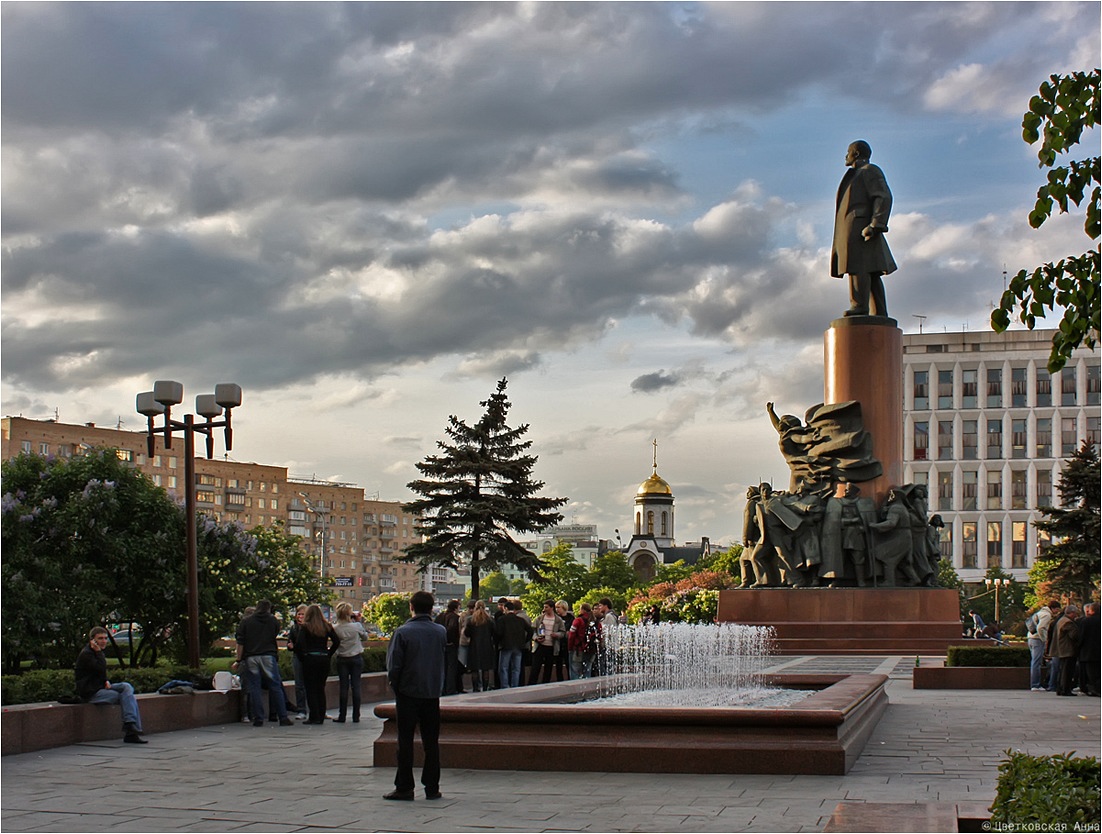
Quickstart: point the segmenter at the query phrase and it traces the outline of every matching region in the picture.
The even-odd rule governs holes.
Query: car
[[[116,644],[120,646],[129,646],[132,641],[136,644],[140,643],[143,635],[140,630],[121,630],[112,634],[113,639]]]

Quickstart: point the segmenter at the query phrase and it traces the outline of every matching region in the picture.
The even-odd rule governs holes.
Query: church
[[[628,563],[642,581],[654,580],[658,564],[671,564],[682,559],[686,565],[692,565],[710,552],[710,541],[706,538],[696,545],[675,546],[675,500],[670,484],[657,473],[657,440],[655,440],[652,473],[638,488],[634,501],[633,535],[624,552]]]

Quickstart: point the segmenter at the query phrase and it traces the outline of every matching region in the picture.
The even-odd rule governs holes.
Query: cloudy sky
[[[889,241],[901,270],[888,279],[889,308],[904,329],[983,329],[1009,272],[1086,248],[1076,222],[1054,222],[1034,233],[1024,221],[1043,176],[1020,134],[1021,112],[1048,74],[1093,68],[1098,62],[1098,3],[655,3],[125,4],[4,2],[2,9],[2,413],[142,429],[133,398],[157,379],[179,379],[190,398],[225,380],[243,385],[233,458],[288,466],[292,475],[353,482],[387,500],[405,500],[416,461],[433,451],[450,414],[475,422],[497,379],[508,376],[513,423],[528,423],[546,494],[568,497],[567,520],[627,532],[634,489],[649,475],[655,437],[660,472],[675,488],[678,540],[738,538],[746,484],[788,478],[763,404],[798,413],[822,398],[822,331],[849,304],[843,283],[828,277],[833,201],[848,142],[865,137],[896,195]]]

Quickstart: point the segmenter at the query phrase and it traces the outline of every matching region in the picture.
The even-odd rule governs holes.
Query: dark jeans
[[[454,695],[457,691],[457,681],[459,677],[458,644],[447,644],[445,652],[445,680],[444,684],[443,695]]]
[[[306,696],[302,664],[301,660],[297,654],[292,654],[292,666],[294,674],[295,689],[295,698],[296,712],[303,713],[306,711]]]
[[[395,787],[398,791],[413,791],[415,787],[413,771],[414,755],[414,732],[419,726],[424,755],[421,782],[428,794],[439,791],[440,771],[440,756],[439,747],[440,721],[439,698],[415,698],[396,693],[396,719],[398,739],[397,764]]]
[[[536,646],[533,656],[529,684],[542,683],[548,683],[552,681],[553,671],[556,661],[556,657],[554,653],[554,646],[545,646],[541,644]]]
[[[330,656],[326,653],[320,654],[306,654],[302,656],[303,670],[307,704],[309,713],[308,722],[320,724],[324,722],[326,707],[325,688],[330,666]]]
[[[1058,683],[1057,693],[1061,695],[1071,695],[1075,684],[1075,676],[1077,661],[1076,657],[1060,657],[1059,685]]]
[[[359,721],[360,715],[363,665],[363,656],[361,654],[348,657],[337,657],[336,665],[339,681],[339,719],[346,718],[349,689],[351,689],[352,701],[352,715],[353,721]]]

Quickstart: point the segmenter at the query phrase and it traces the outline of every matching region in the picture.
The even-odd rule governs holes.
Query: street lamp
[[[998,624],[1001,622],[1000,616],[999,595],[999,591],[1000,587],[1005,587],[1009,585],[1011,581],[1010,579],[1000,578],[997,579],[985,578],[985,584],[990,590],[993,586],[995,597],[995,623]]]
[[[325,574],[325,561],[327,557],[327,515],[323,508],[318,509],[304,493],[300,492],[298,494],[304,502],[308,511],[314,514],[316,519],[320,519],[321,525],[321,556],[319,560],[319,577],[324,580]]]
[[[226,451],[232,451],[231,410],[241,405],[242,393],[240,386],[234,383],[221,383],[215,386],[215,393],[196,396],[195,410],[206,422],[196,424],[194,414],[186,414],[182,423],[171,418],[171,407],[183,402],[183,386],[180,382],[161,380],[155,382],[153,391],[137,394],[136,410],[147,418],[147,448],[150,459],[154,456],[156,434],[163,434],[165,449],[170,451],[174,432],[182,432],[184,436],[186,553],[187,557],[187,602],[188,610],[187,649],[189,667],[197,669],[200,664],[197,534],[196,522],[195,433],[206,434],[206,451],[208,460],[213,458],[215,428],[223,428]],[[160,415],[165,418],[160,428],[155,427],[155,418]],[[220,421],[213,419],[222,415],[225,409],[225,419]]]

